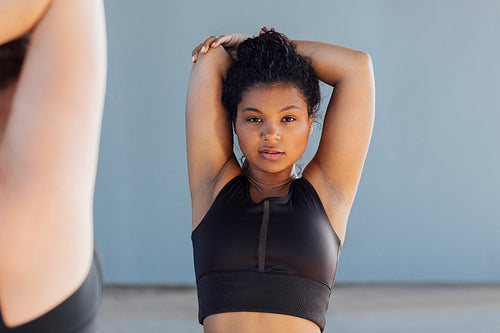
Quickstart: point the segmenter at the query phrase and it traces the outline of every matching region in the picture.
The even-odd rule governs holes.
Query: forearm
[[[34,26],[38,23],[45,13],[52,1],[50,0],[0,0],[0,45],[20,37],[32,30]]]
[[[371,61],[369,54],[349,48],[336,45],[313,41],[293,41],[299,54],[307,57],[312,60],[312,66],[316,74],[320,80],[330,85],[334,86],[339,82],[348,78],[370,73]]]

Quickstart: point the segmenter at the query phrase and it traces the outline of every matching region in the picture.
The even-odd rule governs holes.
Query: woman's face
[[[309,136],[312,131],[312,117],[308,116],[307,104],[301,92],[293,86],[285,84],[276,84],[252,87],[244,93],[237,109],[237,114],[235,122],[235,129],[241,150],[248,161],[251,169],[269,173],[290,172],[293,166],[302,155],[306,149]]]

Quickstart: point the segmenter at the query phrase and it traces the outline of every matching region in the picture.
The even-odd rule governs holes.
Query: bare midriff
[[[291,333],[320,333],[320,328],[313,322],[303,318],[287,315],[270,313],[250,312],[228,312],[207,316],[204,320],[203,324],[205,333],[260,333],[264,332],[269,333],[280,333],[284,332]]]

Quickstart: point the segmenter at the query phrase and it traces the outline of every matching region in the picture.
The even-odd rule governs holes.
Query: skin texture
[[[335,88],[326,111],[320,143],[316,154],[305,168],[302,174],[316,189],[332,225],[340,239],[344,240],[348,216],[356,193],[372,133],[375,101],[373,70],[370,56],[366,53],[335,45],[310,41],[294,41],[298,53],[312,59],[312,67],[319,79]],[[192,205],[192,229],[196,228],[222,188],[229,180],[242,173],[233,151],[231,121],[221,102],[222,84],[226,72],[234,57],[237,46],[249,36],[238,34],[210,37],[193,50],[193,63],[188,90],[186,108],[186,125],[188,166]],[[246,91],[238,108],[235,126],[242,152],[247,156],[249,163],[248,177],[250,182],[250,193],[253,200],[258,201],[264,197],[284,195],[288,192],[293,165],[303,153],[311,130],[310,123],[301,94],[289,86],[271,85],[252,88]],[[208,316],[204,322],[205,332],[271,332],[319,332],[319,327],[305,319],[277,314],[245,312],[232,312]],[[259,151],[264,147],[270,147],[284,153],[282,157],[272,159],[266,158]],[[297,121],[283,122],[281,110],[296,104],[299,108],[291,108],[286,112],[297,112]],[[249,116],[259,118],[257,124],[248,120]],[[250,107],[260,111],[249,111]]]
[[[212,315],[207,317],[204,321],[204,333],[225,333],[233,332],[256,333],[268,332],[307,333],[320,333],[319,327],[311,321],[296,317],[287,315],[266,313],[250,312],[231,312]]]
[[[62,302],[78,288],[87,276],[92,258],[93,246],[92,206],[105,84],[106,61],[104,15],[102,0],[0,0],[0,43],[6,43],[30,31],[31,39],[21,75],[11,93],[1,92],[2,119],[7,119],[0,131],[0,306],[5,323],[9,326],[17,326],[42,315]]]
[[[17,86],[17,81],[14,81],[6,87],[0,90],[0,141],[3,136],[3,133],[6,127],[8,117],[11,109],[12,103]]]

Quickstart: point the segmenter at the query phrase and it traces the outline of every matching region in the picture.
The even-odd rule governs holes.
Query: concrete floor
[[[483,285],[339,285],[335,286],[327,315],[326,333],[390,333],[394,332],[403,333],[500,333],[500,285],[487,286]],[[161,333],[165,332],[202,333],[204,328],[197,323],[197,303],[195,288],[142,288],[106,287],[100,312],[101,326],[100,333],[137,333],[148,332]]]

